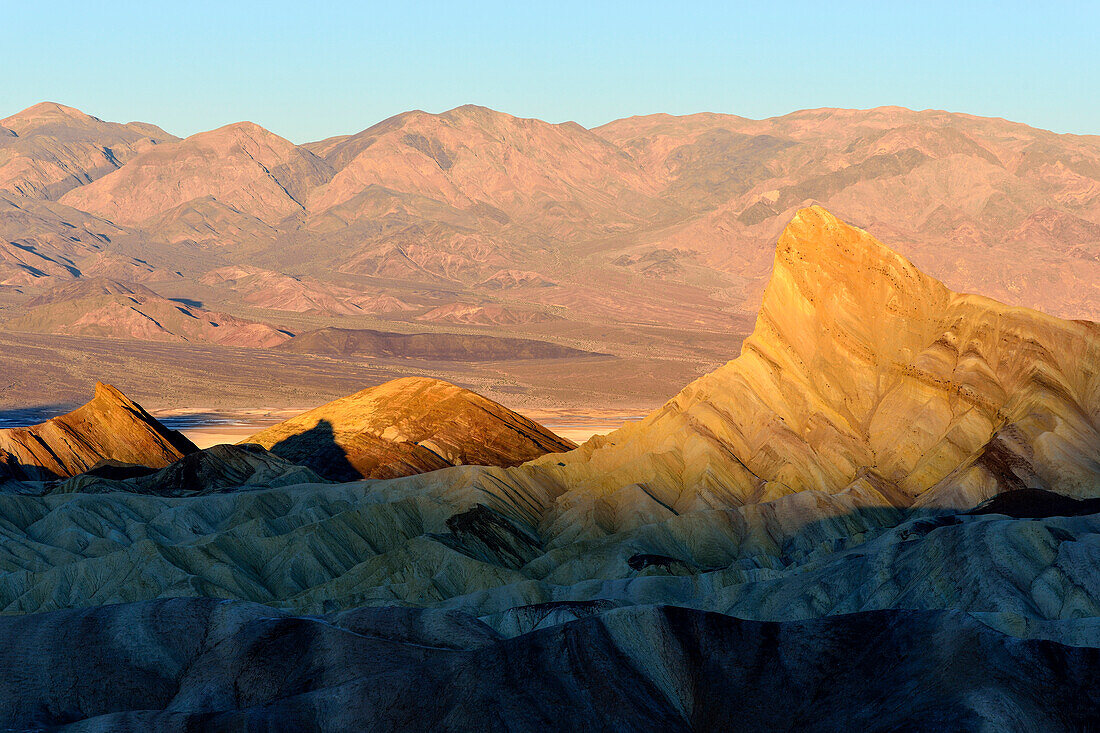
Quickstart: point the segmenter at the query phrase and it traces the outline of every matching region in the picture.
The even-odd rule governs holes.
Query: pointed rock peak
[[[909,263],[877,240],[867,232],[843,221],[818,204],[798,210],[779,238],[777,253],[785,250],[795,252],[801,257],[819,260],[834,259],[839,265],[854,258],[871,257],[886,261],[899,260],[911,267]]]
[[[106,460],[161,468],[198,449],[185,436],[164,426],[137,404],[111,385],[100,382],[96,384],[95,395],[91,401],[71,412],[32,426],[0,429],[0,482],[7,476],[22,480],[47,480],[79,474]]]
[[[845,223],[820,206],[810,206],[797,212],[778,240],[772,277],[766,289],[761,315],[773,318],[784,312],[800,318],[811,312],[834,319],[881,312],[906,317],[916,316],[929,308],[939,308],[951,294],[941,283],[920,271],[906,259],[891,250],[865,231]]]
[[[82,416],[90,412],[100,416],[92,427],[96,432],[111,432],[117,441],[135,437],[138,445],[143,442],[156,448],[154,459],[164,465],[198,449],[191,441],[181,434],[164,426],[141,406],[112,385],[97,381],[93,399],[70,414],[54,420],[64,420]],[[156,466],[148,461],[132,461],[143,465]]]
[[[94,394],[94,401],[102,403],[111,403],[118,404],[133,408],[138,407],[135,403],[127,397],[119,390],[111,385],[97,381]]]
[[[182,455],[196,449],[185,437],[165,427],[142,407],[112,385],[97,381],[93,399],[69,415],[75,415],[81,412],[94,412],[102,416],[102,428],[122,430],[125,424],[132,420],[141,425],[143,429],[158,435],[178,450]],[[127,415],[121,422],[118,416]]]

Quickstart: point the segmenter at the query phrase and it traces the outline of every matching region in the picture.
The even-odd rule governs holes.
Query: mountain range
[[[331,327],[416,333],[437,330],[542,340],[582,351],[612,355],[635,367],[642,352],[656,365],[634,403],[651,404],[662,391],[714,367],[749,331],[770,271],[773,242],[798,209],[817,203],[880,238],[957,292],[977,292],[1064,318],[1100,318],[1100,137],[1055,134],[999,119],[899,108],[810,110],[761,121],[720,114],[631,117],[588,130],[574,123],[553,124],[468,105],[440,114],[406,112],[352,134],[296,145],[253,123],[243,122],[179,139],[145,123],[111,124],[58,104],[42,103],[0,121],[0,316],[21,322],[30,301],[74,280],[105,278],[290,334]],[[253,347],[272,346],[278,339],[207,329],[197,336],[165,325],[174,338]],[[560,374],[532,377],[514,367],[508,377],[535,392]],[[30,318],[40,333],[75,333],[66,323]],[[131,327],[118,336],[145,338]]]

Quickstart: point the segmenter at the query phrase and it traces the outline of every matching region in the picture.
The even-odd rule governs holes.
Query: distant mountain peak
[[[137,224],[175,209],[177,217],[187,215],[195,206],[206,211],[212,201],[239,213],[244,213],[270,225],[302,210],[309,190],[331,178],[332,170],[321,158],[252,122],[241,121],[149,149],[129,165],[68,194],[65,203],[127,225]],[[199,220],[205,219],[208,212],[201,211],[195,216]]]
[[[494,110],[488,107],[476,104],[468,103],[453,108],[444,114],[459,114],[472,115],[491,116],[512,117],[512,115]]]
[[[57,200],[66,193],[112,172],[136,156],[159,143],[175,138],[154,125],[143,123],[122,124],[104,121],[71,107],[52,102],[42,102],[0,121],[0,191],[38,199]]]
[[[277,134],[256,123],[249,121],[238,121],[221,126],[212,130],[201,132],[184,139],[183,143],[189,141],[195,143],[230,138],[238,138],[263,139],[284,141],[288,147],[294,145]]]
[[[0,121],[0,124],[18,131],[17,125],[24,125],[28,123],[55,118],[66,118],[83,122],[103,122],[97,118],[87,114],[76,108],[49,101],[43,101],[14,114]]]

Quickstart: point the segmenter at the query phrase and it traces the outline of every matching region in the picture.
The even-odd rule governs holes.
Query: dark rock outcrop
[[[154,471],[138,466],[97,466],[90,471],[58,484],[52,491],[56,493],[80,492],[85,493],[102,493],[118,491],[169,497],[191,496],[259,487],[269,487],[328,482],[311,469],[291,463],[256,445],[218,445],[189,454],[159,471]]]
[[[543,553],[543,549],[536,533],[494,510],[478,503],[472,508],[449,518],[446,522],[449,533],[434,535],[433,538],[472,558],[511,568],[519,568]]]
[[[1077,499],[1043,489],[1021,489],[1001,493],[989,499],[967,513],[975,515],[990,514],[998,514],[1016,518],[1032,519],[1062,516],[1083,516],[1100,513],[1100,498]]]

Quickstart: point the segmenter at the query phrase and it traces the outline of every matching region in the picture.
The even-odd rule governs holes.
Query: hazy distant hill
[[[274,346],[290,339],[290,334],[265,324],[249,321],[223,313],[213,312],[164,298],[143,285],[123,283],[103,278],[81,280],[59,288],[28,302],[25,314],[3,324],[7,330],[158,341],[179,341],[262,347]]]
[[[63,197],[64,203],[124,224],[139,224],[157,215],[172,212],[172,218],[182,217],[198,200],[216,212],[229,210],[241,217],[251,217],[263,224],[274,224],[302,210],[308,191],[331,178],[332,171],[321,159],[253,123],[240,122],[151,149],[134,159],[133,163]],[[226,225],[226,220],[214,219],[212,225]],[[231,217],[227,220],[234,225],[239,223]]]
[[[279,345],[279,349],[291,352],[350,357],[407,357],[420,359],[446,361],[507,361],[521,359],[554,359],[589,356],[594,354],[544,341],[479,335],[430,332],[412,334],[385,332],[367,329],[347,329],[330,327],[302,333]]]
[[[888,241],[957,290],[977,292],[1062,315],[1097,316],[1100,284],[1100,136],[1061,135],[998,119],[889,107],[869,110],[809,110],[760,121],[726,115],[704,114],[681,117],[658,115],[617,120],[594,130],[632,155],[640,166],[662,185],[663,196],[701,212],[701,217],[664,236],[664,244],[695,251],[694,259],[736,273],[769,256],[769,245],[797,208],[816,202]]]

